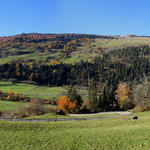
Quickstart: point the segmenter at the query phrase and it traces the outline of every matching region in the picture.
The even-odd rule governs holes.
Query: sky
[[[150,10],[149,12],[150,0],[0,0],[0,36],[6,36],[13,35],[21,33],[84,33],[88,34],[109,35],[124,35],[128,34],[145,35],[150,35]]]

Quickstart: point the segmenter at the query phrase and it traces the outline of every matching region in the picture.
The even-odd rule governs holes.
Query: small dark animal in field
[[[137,120],[138,118],[138,116],[134,116],[133,119],[133,120]]]

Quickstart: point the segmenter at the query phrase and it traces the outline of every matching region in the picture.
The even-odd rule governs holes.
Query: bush
[[[30,98],[28,97],[23,96],[25,95],[20,94],[16,93],[18,92],[14,93],[13,92],[9,90],[7,93],[0,92],[0,100],[14,101],[18,102],[17,101],[29,102],[30,100]]]
[[[66,115],[66,113],[62,110],[57,110],[56,114],[61,115]]]
[[[2,110],[1,112],[0,110],[1,117],[4,118],[10,118],[10,115],[8,111]]]
[[[144,111],[149,111],[150,109],[150,82],[146,81],[148,80],[146,78],[145,81],[144,81],[140,84],[134,86],[133,89],[133,103],[137,106],[133,109],[137,110]]]
[[[44,108],[42,100],[36,98],[35,100],[35,98],[31,100],[28,107],[25,108],[26,113],[27,111],[28,116],[42,115],[43,114],[46,112],[46,109]]]
[[[143,106],[137,105],[139,106],[136,106],[133,110],[133,112],[144,112],[144,110]]]
[[[92,107],[90,101],[88,100],[84,100],[80,109],[80,113],[89,113]]]
[[[143,102],[139,104],[132,110],[135,112],[139,112],[150,111],[150,105],[147,104]]]
[[[17,118],[15,119],[19,118],[17,119],[22,118],[23,118],[28,116],[25,110],[26,109],[23,109],[19,110],[11,112],[10,117],[11,118]]]

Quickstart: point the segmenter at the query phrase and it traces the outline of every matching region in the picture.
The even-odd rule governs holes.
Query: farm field
[[[104,149],[105,150],[128,150],[126,149],[148,150],[150,146],[149,140],[150,122],[149,118],[150,112],[146,112],[142,113],[138,113],[134,114],[139,116],[139,120],[131,120],[131,116],[112,119],[106,119],[90,121],[61,122],[44,122],[40,123],[36,122],[8,122],[0,121],[0,149],[19,149],[26,150],[24,149],[37,150],[43,149],[47,150],[51,149],[52,150],[71,150],[69,149],[76,150],[74,149],[83,150],[91,149],[98,150]]]
[[[66,92],[66,90],[64,88],[60,87],[56,87],[40,86],[31,84],[21,83],[15,83],[15,84],[11,82],[5,82],[1,81],[0,84],[0,91],[4,92],[8,92],[10,90],[13,92],[18,92],[19,94],[23,94],[30,97],[48,98],[54,97],[58,98],[62,95],[61,94]]]

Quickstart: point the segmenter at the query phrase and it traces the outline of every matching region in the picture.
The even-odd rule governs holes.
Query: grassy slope
[[[21,94],[23,94],[27,96],[36,97],[45,98],[49,98],[54,96],[58,98],[63,92],[66,92],[66,90],[61,87],[55,87],[39,86],[31,84],[19,83],[14,84],[10,82],[0,82],[0,91],[4,92],[8,92],[8,90],[11,90],[13,92],[17,92]]]
[[[4,101],[0,100],[0,110],[4,110],[8,111],[17,110],[27,105],[27,103],[14,102],[8,101]]]
[[[12,111],[21,109],[22,108],[28,106],[29,103],[17,102],[8,101],[4,100],[0,100],[0,110]],[[52,114],[47,114],[39,116],[35,116],[36,119],[36,117],[39,118],[44,119],[44,118],[46,115],[48,119],[48,117],[51,118],[55,118],[55,114],[51,113]],[[45,105],[45,107],[52,108],[56,108],[56,105]],[[33,116],[32,118],[34,118]]]
[[[144,113],[138,113],[139,120],[135,121],[136,120],[131,120],[127,117],[123,118],[109,119],[98,120],[92,121],[87,121],[65,122],[58,122],[40,123],[34,122],[36,123],[24,122],[0,122],[0,149],[14,150],[19,149],[26,150],[24,149],[34,150],[38,150],[42,149],[47,150],[51,149],[52,150],[111,150],[125,150],[129,149],[140,150],[140,149],[144,150],[148,150],[150,146],[149,138],[150,134],[150,119],[149,121],[150,112],[146,112]]]
[[[67,92],[67,89],[60,87],[56,87],[40,86],[31,84],[19,83],[14,84],[11,82],[4,81],[0,81],[0,91],[4,92],[8,92],[8,90],[11,90],[13,92],[17,92],[21,94],[23,94],[27,96],[45,98],[51,98],[53,96],[57,98],[58,98],[62,95]],[[84,97],[82,98],[87,98],[88,94],[88,91],[86,87],[81,87],[77,86],[76,89],[78,89],[78,93],[82,95]]]
[[[96,39],[94,43],[92,43],[100,47],[106,48],[110,48],[115,47],[113,48],[125,46],[137,45],[141,45],[150,44],[150,38],[138,37],[134,37],[130,38],[123,38],[110,40],[108,39]]]

